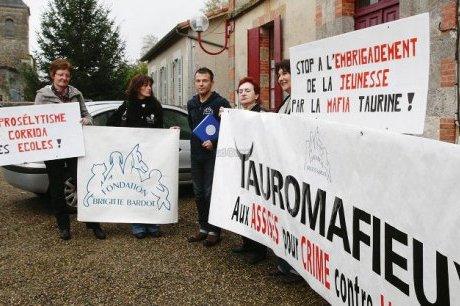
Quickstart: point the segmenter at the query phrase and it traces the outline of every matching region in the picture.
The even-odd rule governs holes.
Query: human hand
[[[210,150],[210,152],[213,148],[213,143],[209,140],[208,140],[204,142],[203,141],[202,146],[208,150]]]
[[[81,118],[80,123],[83,125],[91,125],[91,120],[87,118]]]
[[[219,109],[219,116],[220,118],[225,109],[222,105]]]

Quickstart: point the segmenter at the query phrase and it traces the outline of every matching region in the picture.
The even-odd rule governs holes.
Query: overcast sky
[[[102,4],[111,10],[112,18],[115,19],[115,23],[120,26],[122,36],[126,43],[126,53],[129,60],[134,61],[140,57],[140,50],[142,46],[142,39],[145,35],[154,34],[160,39],[172,29],[176,24],[191,18],[194,14],[199,13],[204,6],[204,0],[97,0]],[[31,53],[38,49],[36,32],[40,30],[40,20],[42,12],[46,9],[48,0],[22,0],[30,7],[29,32],[30,48]]]

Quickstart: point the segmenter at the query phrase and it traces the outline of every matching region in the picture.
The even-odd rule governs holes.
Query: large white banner
[[[419,134],[423,133],[427,99],[429,68],[429,14],[427,13],[328,38],[308,43],[290,48],[292,87],[292,112],[304,114],[308,116],[406,133]]]
[[[150,129],[84,126],[84,135],[86,154],[83,158],[79,158],[78,167],[78,221],[95,222],[136,223],[154,224],[175,223],[178,219],[178,173],[179,151],[179,129]]]
[[[0,108],[0,165],[18,164],[18,163],[39,161],[81,156],[85,154],[82,127],[80,121],[81,117],[78,103],[62,103],[60,104],[51,104],[24,106],[6,107]]]
[[[296,116],[232,110],[222,116],[209,219],[211,223],[269,246],[279,256],[285,259],[308,281],[309,285],[333,305],[417,305],[437,302],[436,305],[460,305],[460,232],[458,228],[460,221],[459,205],[460,201],[459,175],[460,167],[460,147],[427,139]]]

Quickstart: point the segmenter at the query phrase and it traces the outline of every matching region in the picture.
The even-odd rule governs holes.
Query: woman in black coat
[[[117,126],[143,128],[163,128],[163,110],[159,101],[154,97],[152,87],[153,83],[153,79],[148,76],[142,75],[137,75],[131,79],[130,83],[126,92],[126,99],[124,102],[111,117],[108,121],[108,126]],[[156,224],[132,224],[132,231],[135,237],[139,239],[145,238],[149,234],[155,237],[161,237],[160,226]]]
[[[254,111],[259,112],[265,112],[265,110],[260,106],[259,102],[260,90],[260,86],[255,82],[253,78],[249,77],[244,77],[239,81],[239,85],[237,91],[240,104],[244,110]],[[247,252],[251,254],[249,261],[249,264],[253,265],[258,263],[266,259],[267,253],[267,247],[261,244],[246,237],[242,236],[242,240],[243,242],[241,246],[232,249],[232,252],[237,253],[245,253]]]

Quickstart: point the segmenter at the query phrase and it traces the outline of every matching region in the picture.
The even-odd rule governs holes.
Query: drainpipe
[[[459,53],[460,33],[459,28],[460,24],[459,19],[459,2],[460,0],[456,0],[456,21],[457,25],[456,34],[457,34],[456,41],[456,50],[457,72],[457,88],[456,92],[457,98],[457,106],[456,119],[455,123],[459,131],[459,135],[457,139],[457,144],[460,144],[460,96],[459,92],[460,88],[460,62]]]
[[[193,40],[198,41],[198,38],[191,35],[180,32],[176,27],[176,34],[178,34],[180,36],[188,38]],[[223,48],[224,46],[213,42],[211,41],[201,39],[202,42],[213,46]]]
[[[191,43],[190,48],[191,60],[189,63],[189,80],[194,80],[194,76],[195,70],[193,59],[193,47]],[[198,41],[197,37],[195,37],[191,35],[180,32],[177,26],[175,30],[177,35],[196,41]],[[225,47],[221,45],[210,41],[204,40],[202,38],[202,42],[206,43],[213,46],[222,48]],[[189,81],[189,95],[194,92],[194,88],[193,84],[194,83]]]

